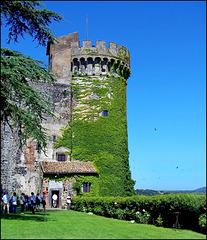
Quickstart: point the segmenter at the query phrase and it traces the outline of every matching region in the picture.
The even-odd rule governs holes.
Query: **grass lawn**
[[[1,239],[206,239],[206,236],[202,234],[188,230],[177,230],[166,228],[157,227],[152,225],[137,224],[133,224],[128,221],[120,220],[94,215],[89,215],[85,213],[73,211],[65,211],[49,210],[45,212],[37,212],[33,214],[27,211],[24,215],[18,214],[1,215]]]

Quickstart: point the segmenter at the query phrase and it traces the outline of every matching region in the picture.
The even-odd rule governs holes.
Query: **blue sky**
[[[192,190],[206,185],[206,3],[202,1],[48,1],[44,3],[48,9],[62,14],[66,22],[57,23],[53,22],[50,26],[58,37],[78,31],[80,42],[86,39],[86,18],[88,14],[88,40],[92,40],[94,46],[96,40],[105,40],[107,48],[110,41],[126,46],[131,55],[131,76],[128,80],[127,91],[127,111],[129,146],[130,156],[129,154],[130,169],[132,173],[132,178],[136,180],[135,189],[174,190]],[[38,42],[33,42],[30,37],[20,38],[18,44],[6,44],[8,30],[2,27],[1,32],[1,46],[17,50],[47,63],[46,49],[42,47],[36,48]]]

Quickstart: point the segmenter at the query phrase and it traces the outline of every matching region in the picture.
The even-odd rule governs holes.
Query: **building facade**
[[[10,192],[16,191],[19,195],[22,191],[29,195],[31,191],[40,193],[45,192],[47,197],[47,207],[52,206],[52,194],[58,194],[58,207],[64,208],[66,204],[66,199],[68,195],[74,196],[78,194],[83,194],[95,196],[125,196],[134,194],[133,183],[129,169],[128,154],[127,123],[126,112],[126,91],[127,79],[130,75],[130,57],[129,52],[126,48],[110,42],[107,49],[105,41],[96,41],[96,46],[92,46],[90,41],[83,41],[81,47],[77,32],[56,39],[54,43],[48,42],[46,53],[49,57],[49,65],[52,72],[56,77],[57,81],[52,85],[40,83],[33,85],[37,90],[48,96],[52,104],[52,110],[56,118],[46,116],[43,126],[47,129],[48,138],[47,155],[39,151],[38,146],[34,141],[28,140],[27,146],[20,150],[17,134],[5,124],[1,124],[1,145],[2,149],[1,156],[1,188]]]

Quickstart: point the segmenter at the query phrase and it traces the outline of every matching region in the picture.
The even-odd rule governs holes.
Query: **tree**
[[[6,48],[1,48],[1,80],[0,84],[1,92],[1,121],[5,123],[6,121],[12,129],[17,128],[21,145],[26,143],[27,139],[31,138],[36,140],[41,150],[45,152],[46,146],[46,129],[42,127],[41,123],[45,118],[45,114],[52,116],[54,116],[50,109],[50,104],[48,98],[36,90],[32,85],[32,83],[46,83],[51,84],[56,80],[52,73],[48,72],[46,67],[41,61],[35,60],[30,57],[23,54]],[[11,41],[17,42],[19,34],[24,38],[25,33],[33,37],[33,41],[38,40],[39,45],[46,46],[47,39],[54,42],[55,38],[48,26],[52,20],[59,21],[63,18],[58,14],[45,8],[43,9],[39,9],[37,8],[43,4],[39,1],[1,1],[1,24],[7,27],[9,26],[8,44]]]
[[[18,42],[18,38],[20,34],[24,38],[25,33],[30,35],[33,39],[33,41],[38,40],[39,45],[46,46],[47,40],[54,41],[55,37],[52,33],[51,29],[48,28],[48,25],[54,20],[59,22],[64,19],[58,14],[45,8],[43,9],[37,9],[44,5],[39,1],[1,1],[0,5],[1,9],[1,24],[6,26],[4,27],[10,26],[9,30],[8,41],[9,44],[12,39],[14,42]]]

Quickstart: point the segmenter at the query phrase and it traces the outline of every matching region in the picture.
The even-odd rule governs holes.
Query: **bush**
[[[145,209],[141,210],[143,211],[143,213],[138,211],[137,213],[136,211],[136,222],[139,223],[148,224],[150,221],[151,217],[149,213],[150,212],[145,211]]]
[[[176,216],[175,212],[180,212],[178,220],[181,227],[182,228],[190,229],[196,231],[203,231],[206,229],[206,225],[203,214],[206,212],[206,196],[198,194],[171,194],[167,195],[147,196],[118,197],[83,197],[85,196],[77,197],[72,199],[72,204],[71,209],[78,211],[83,211],[83,206],[89,211],[102,216],[109,217],[126,220],[133,220],[138,223],[153,224],[158,226],[169,227],[173,227],[176,221]]]
[[[82,184],[81,183],[76,181],[77,182],[73,182],[72,187],[75,192],[76,190],[76,194],[79,195],[81,191],[81,188]]]
[[[201,232],[206,233],[206,216],[207,218],[206,213],[203,214],[201,214],[199,218],[199,224],[201,231]]]
[[[161,216],[161,213],[155,221],[155,225],[159,227],[162,227],[163,225],[163,220]]]

